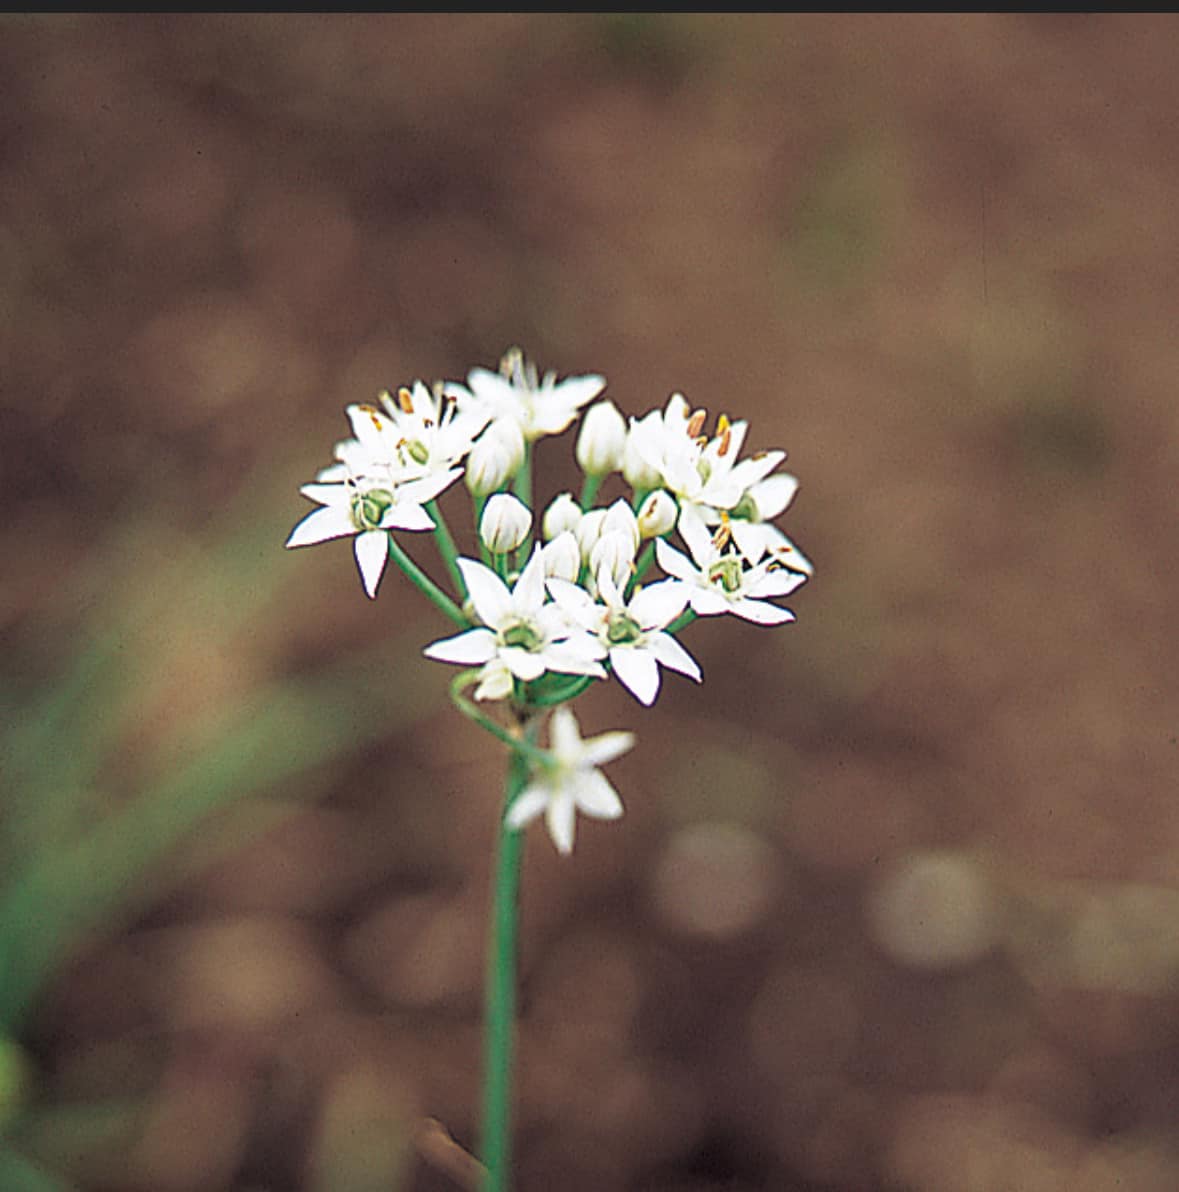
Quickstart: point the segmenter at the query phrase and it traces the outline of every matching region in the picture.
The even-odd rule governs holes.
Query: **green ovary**
[[[740,591],[742,579],[742,564],[739,558],[731,555],[727,555],[716,562],[709,569],[708,576],[710,583],[720,584],[726,592],[731,594]]]
[[[632,644],[638,642],[643,636],[640,627],[627,616],[618,616],[611,619],[607,629],[606,638],[611,645],[617,645]]]
[[[393,493],[382,489],[376,489],[354,495],[351,504],[351,514],[353,522],[360,532],[379,529],[381,521],[386,512],[394,502]]]
[[[503,645],[521,648],[530,652],[536,652],[543,643],[543,638],[534,627],[525,622],[518,622],[502,632]]]

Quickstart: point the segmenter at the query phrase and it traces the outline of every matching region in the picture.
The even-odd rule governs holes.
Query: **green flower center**
[[[633,644],[641,640],[643,635],[641,628],[629,617],[622,613],[611,618],[607,628],[606,639],[612,645],[626,645]]]
[[[507,646],[521,648],[529,652],[536,652],[543,643],[542,635],[531,625],[525,622],[519,622],[505,629],[502,634],[503,643]]]
[[[741,520],[756,523],[761,521],[759,510],[750,493],[746,492],[738,503],[729,513],[730,519]]]
[[[412,461],[420,465],[426,464],[429,460],[429,451],[426,445],[418,440],[408,440],[403,445],[404,449]]]
[[[380,528],[380,523],[385,513],[394,502],[393,493],[382,489],[375,489],[362,493],[358,493],[353,496],[351,504],[351,514],[353,522],[358,530],[362,532]]]
[[[741,587],[743,570],[740,558],[733,555],[725,555],[709,567],[708,578],[710,583],[719,584],[728,593],[737,593]]]

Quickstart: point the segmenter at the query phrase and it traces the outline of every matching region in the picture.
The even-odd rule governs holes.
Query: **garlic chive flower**
[[[492,554],[505,554],[518,548],[532,529],[532,512],[517,498],[511,494],[499,493],[489,498],[483,512],[479,528],[482,541]]]
[[[433,476],[383,487],[373,482],[317,483],[302,486],[300,493],[322,506],[306,516],[292,531],[286,543],[291,548],[315,544],[337,538],[355,535],[354,553],[365,591],[370,598],[374,598],[388,558],[388,533],[395,529],[415,531],[433,530],[436,524],[422,506],[436,496],[460,475],[460,468]]]
[[[752,485],[733,508],[727,510],[703,509],[702,514],[707,525],[719,527],[715,534],[731,537],[737,548],[749,563],[756,564],[768,553],[784,565],[809,576],[813,574],[813,564],[771,520],[785,511],[797,490],[798,480],[788,473],[777,473]]]
[[[758,624],[775,625],[795,620],[793,613],[770,602],[772,598],[788,595],[807,580],[807,575],[784,566],[772,556],[751,567],[735,547],[722,545],[710,533],[698,511],[686,506],[681,512],[678,529],[692,554],[690,559],[663,539],[656,539],[656,557],[663,571],[685,586],[688,604],[697,615],[705,616],[729,613]]]
[[[619,819],[624,809],[618,794],[598,768],[631,749],[635,740],[634,733],[619,731],[608,732],[588,739],[582,739],[577,719],[570,708],[562,705],[554,711],[550,724],[550,764],[540,767],[506,812],[506,825],[518,831],[543,814],[552,841],[561,855],[571,854],[574,844],[577,811],[599,820]]]
[[[571,623],[557,605],[546,601],[543,551],[539,544],[511,590],[489,567],[467,558],[457,559],[474,611],[482,625],[425,647],[425,656],[448,663],[482,667],[480,682],[486,698],[504,698],[510,693],[503,680],[504,669],[517,679],[529,683],[548,671],[602,678],[606,675],[599,662],[606,652],[592,635]],[[502,695],[487,695],[487,691],[502,691]]]
[[[686,586],[673,578],[637,589],[628,602],[624,595],[625,585],[616,584],[608,569],[603,569],[596,581],[598,601],[594,601],[584,589],[571,583],[550,579],[549,588],[555,600],[572,621],[596,635],[606,651],[612,672],[640,703],[650,707],[660,690],[660,666],[676,671],[698,682],[702,679],[699,665],[665,628],[683,612],[688,596]]]
[[[527,361],[517,347],[504,354],[499,373],[477,367],[469,372],[466,386],[453,382],[444,386],[444,392],[457,400],[460,409],[480,408],[488,413],[494,424],[513,423],[527,441],[533,441],[543,436],[561,433],[574,421],[582,407],[600,394],[605,387],[606,379],[598,375],[574,376],[558,382],[553,371],[539,377],[535,365]]]

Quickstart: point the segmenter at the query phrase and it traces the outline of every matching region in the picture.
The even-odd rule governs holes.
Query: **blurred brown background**
[[[4,979],[49,954],[10,1015],[0,1083],[17,1188],[106,1192],[349,1192],[460,1188],[424,1119],[475,1145],[484,918],[502,758],[444,700],[450,672],[417,654],[448,627],[394,574],[368,603],[345,544],[284,553],[284,536],[309,507],[297,493],[347,431],[342,407],[414,378],[459,377],[516,343],[559,372],[604,372],[619,406],[638,415],[681,388],[694,404],[752,419],[752,447],[786,447],[803,487],[783,524],[817,563],[785,630],[709,621],[685,632],[707,675],[701,688],[669,676],[652,711],[606,685],[578,705],[586,733],[633,727],[640,746],[609,771],[629,809],[620,825],[583,824],[568,862],[534,829],[525,858],[518,1184],[527,1190],[903,1189],[915,1192],[1167,1191],[1179,1185],[1179,857],[1176,518],[1179,237],[1176,19],[1126,16],[734,17],[511,16],[149,17],[6,17],[0,25],[0,389],[3,711],[25,762],[5,765]],[[541,496],[574,484],[569,436],[541,444]]]

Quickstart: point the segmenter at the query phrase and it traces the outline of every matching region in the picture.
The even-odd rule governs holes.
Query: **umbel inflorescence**
[[[568,703],[594,682],[615,678],[644,706],[656,701],[663,667],[700,682],[701,669],[677,637],[695,617],[729,614],[768,627],[795,619],[778,601],[809,578],[813,566],[775,523],[793,498],[798,481],[780,469],[785,451],[761,451],[743,457],[748,424],[720,415],[713,424],[679,393],[639,418],[625,418],[610,400],[598,400],[607,384],[602,376],[543,377],[515,348],[505,355],[498,372],[475,367],[463,383],[415,384],[380,396],[378,404],[347,407],[353,435],[335,446],[335,461],[300,491],[318,505],[291,532],[288,548],[351,536],[364,591],[374,599],[390,558],[453,621],[458,632],[424,647],[426,657],[466,668],[451,687],[458,706],[527,758],[529,778],[506,811],[507,826],[518,829],[542,814],[559,851],[572,851],[576,812],[613,819],[623,812],[618,796],[597,768],[632,746],[633,734],[617,731],[584,741]],[[562,433],[580,419],[574,455],[582,475],[579,497],[563,491],[537,517],[532,506],[532,454],[538,439]],[[460,556],[435,499],[462,478],[473,499],[479,558]],[[408,557],[397,535],[401,532],[433,532],[454,591],[449,594]],[[619,472],[628,492],[608,505],[594,504],[603,481]],[[506,704],[513,714],[507,728],[462,697],[469,686],[480,705]],[[535,745],[536,718],[550,707],[549,748]]]

